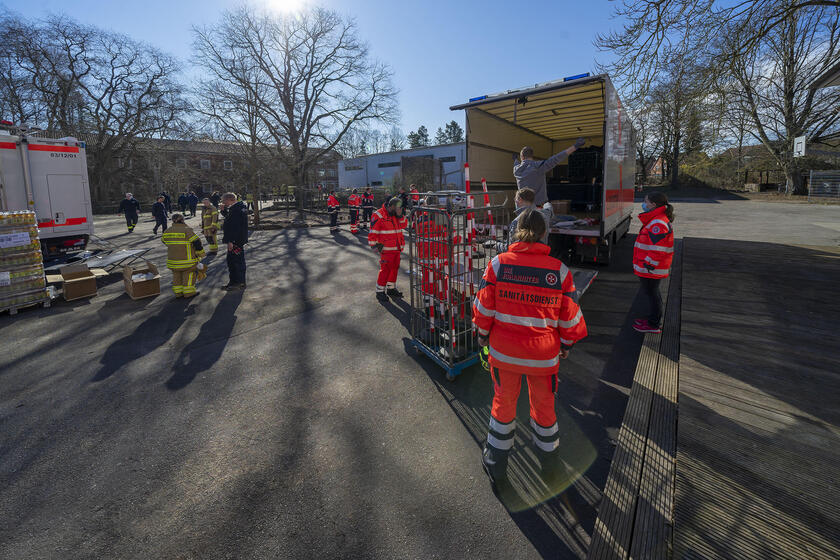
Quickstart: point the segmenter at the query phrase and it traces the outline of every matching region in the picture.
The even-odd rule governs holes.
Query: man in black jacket
[[[121,201],[119,208],[117,213],[125,213],[126,223],[128,233],[132,233],[138,221],[138,215],[140,211],[140,206],[138,201],[133,197],[132,193],[125,193],[125,199]]]
[[[156,236],[158,228],[162,226],[162,232],[166,232],[168,227],[167,220],[167,212],[165,196],[161,194],[153,205],[151,212],[156,221],[156,223],[153,229],[153,232]]]
[[[194,191],[190,191],[188,195],[188,203],[192,218],[196,216],[197,207],[199,200],[198,196],[196,195]]]
[[[237,201],[236,195],[232,193],[225,193],[221,199],[222,214],[226,217],[223,224],[223,243],[227,245],[227,263],[229,271],[229,283],[222,288],[228,291],[245,289],[246,285],[245,273],[246,269],[244,246],[248,240],[248,209],[242,201]]]

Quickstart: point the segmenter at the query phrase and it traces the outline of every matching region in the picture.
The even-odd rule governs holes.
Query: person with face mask
[[[402,200],[398,197],[393,197],[372,215],[370,234],[368,234],[368,240],[371,248],[380,254],[380,269],[376,284],[376,298],[381,302],[388,301],[388,296],[401,299],[403,295],[396,287],[396,281],[399,270],[401,252],[405,245],[403,231],[408,225],[408,221],[403,215]]]
[[[634,272],[640,279],[640,291],[648,301],[649,313],[647,317],[637,319],[632,326],[636,331],[646,333],[661,333],[660,323],[662,315],[663,305],[660,289],[661,281],[669,275],[674,251],[674,237],[672,225],[675,218],[674,211],[665,194],[658,192],[653,192],[647,195],[642,205],[642,212],[639,216],[642,226],[634,245],[633,266]]]

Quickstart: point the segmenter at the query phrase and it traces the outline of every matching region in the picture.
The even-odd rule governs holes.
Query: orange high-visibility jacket
[[[334,195],[330,194],[328,198],[327,204],[329,212],[338,212],[340,204],[338,198]]]
[[[542,243],[518,243],[511,244],[508,251],[494,257],[486,269],[473,304],[473,322],[482,336],[489,336],[489,352],[491,364],[508,371],[531,375],[549,375],[558,373],[560,349],[570,347],[587,335],[587,329],[577,300],[578,296],[570,270],[559,260],[549,256],[550,248]]]
[[[383,251],[401,251],[405,245],[403,230],[408,226],[408,222],[406,218],[402,216],[398,217],[389,215],[385,204],[381,208],[374,212],[371,221],[371,228],[368,236],[369,244],[372,247],[379,243],[384,245]]]
[[[374,197],[373,193],[365,193],[362,195],[363,201],[362,206],[367,207],[371,207],[371,209],[374,205]]]
[[[411,195],[411,198],[414,203],[419,202],[420,198],[419,192],[416,188],[412,188],[410,191]]]
[[[355,208],[359,208],[361,205],[361,197],[357,194],[351,194],[348,199],[348,205],[351,209],[355,207]]]
[[[657,279],[661,279],[669,276],[674,250],[674,240],[673,229],[665,213],[667,207],[661,206],[647,212],[638,215],[643,225],[637,237],[634,247],[633,266],[636,276]]]

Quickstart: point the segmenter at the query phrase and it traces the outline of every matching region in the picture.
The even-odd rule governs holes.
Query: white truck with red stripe
[[[0,132],[0,211],[33,210],[36,214],[44,258],[57,257],[69,252],[84,250],[93,231],[93,220],[88,179],[85,143],[72,138],[54,139],[41,138],[24,135],[4,135]]]
[[[609,264],[614,244],[628,232],[634,199],[635,161],[635,134],[629,117],[608,75],[581,74],[524,88],[476,97],[451,109],[465,111],[467,159],[474,178],[483,177],[491,191],[515,190],[517,186],[513,173],[513,159],[524,146],[532,146],[535,160],[545,160],[574,144],[577,138],[585,137],[586,145],[555,167],[546,170],[547,199],[557,201],[565,220],[553,222],[549,238],[553,256]],[[507,200],[514,201],[510,192]]]

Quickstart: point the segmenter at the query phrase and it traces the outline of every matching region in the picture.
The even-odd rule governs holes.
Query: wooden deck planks
[[[664,334],[646,334],[637,364],[634,380],[607,481],[587,558],[591,559],[664,558],[670,546],[671,528],[671,516],[663,512],[671,512],[673,500],[673,469],[676,415],[676,398],[679,310],[678,280],[669,279],[662,284],[666,308]],[[668,361],[662,355],[663,346],[669,350]],[[674,265],[675,270],[679,268],[678,253]],[[642,532],[637,532],[637,523],[641,524]]]
[[[684,271],[674,535],[674,559],[840,559],[840,489],[836,475],[840,454],[840,345],[828,342],[840,331],[840,301],[835,295],[840,269],[840,250],[688,238],[684,243]]]

